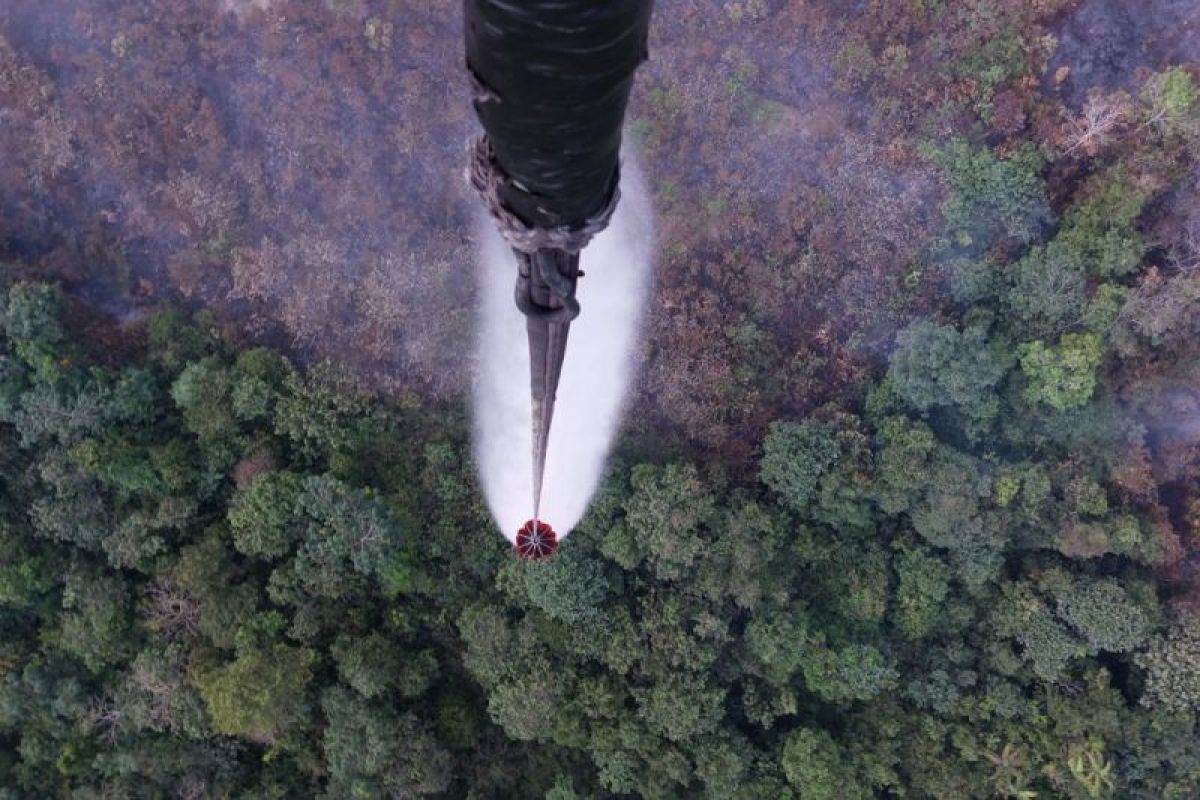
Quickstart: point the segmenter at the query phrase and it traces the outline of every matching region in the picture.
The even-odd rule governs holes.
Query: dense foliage
[[[463,336],[466,219],[445,177],[456,170],[468,111],[453,83],[453,2],[221,0],[220,9],[168,0],[81,4],[50,25],[58,0],[14,0],[0,27],[0,539],[0,798],[604,798],[1174,798],[1200,797],[1200,586],[1195,566],[1200,507],[1200,214],[1195,176],[1200,114],[1195,69],[1153,64],[1086,91],[1103,69],[1047,32],[1076,3],[1063,0],[796,2],[662,0],[653,58],[642,77],[631,132],[646,153],[661,225],[661,267],[637,414],[587,517],[547,563],[517,562],[482,507],[446,350]],[[277,322],[296,352],[379,368],[370,383],[396,390],[388,403],[361,391],[361,374],[246,343],[275,338]],[[194,315],[160,308],[163,294],[214,307]],[[116,322],[84,300],[99,298],[127,314]]]
[[[303,374],[270,349],[234,350],[203,314],[191,321],[173,311],[108,334],[116,349],[81,335],[83,309],[47,284],[12,283],[2,304],[0,628],[0,797],[137,797],[702,796],[717,798],[990,797],[1193,797],[1200,789],[1198,622],[1159,579],[1185,548],[1155,492],[1144,427],[1123,410],[1113,387],[1139,352],[1135,288],[1096,281],[1080,286],[1076,305],[1115,304],[1044,335],[1019,313],[1023,261],[1061,247],[1064,259],[1113,282],[1119,274],[1093,255],[1123,221],[1106,215],[1081,234],[1070,223],[1008,264],[990,291],[901,331],[889,365],[858,414],[830,406],[769,426],[755,481],[682,461],[614,466],[588,516],[551,561],[529,565],[510,556],[481,507],[464,449],[462,421],[412,402],[388,408],[368,399],[328,365]],[[1159,331],[1156,358],[1184,370],[1196,343],[1172,338],[1183,318]],[[1064,220],[1082,219],[1097,193],[1115,193],[1120,171],[1099,176]],[[977,258],[975,239],[943,244],[947,271]]]

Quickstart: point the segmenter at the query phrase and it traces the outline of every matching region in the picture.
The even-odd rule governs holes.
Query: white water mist
[[[583,310],[570,332],[548,447],[540,517],[565,538],[584,514],[597,485],[618,427],[628,386],[635,373],[635,350],[650,283],[653,232],[651,207],[640,170],[627,153],[623,161],[620,203],[609,228],[596,237],[582,255],[578,295]],[[512,253],[488,219],[481,219],[478,270],[482,314],[476,347],[478,368],[473,392],[474,448],[487,503],[503,534],[511,540],[532,513],[531,418],[530,370],[525,321],[512,300],[517,268]]]

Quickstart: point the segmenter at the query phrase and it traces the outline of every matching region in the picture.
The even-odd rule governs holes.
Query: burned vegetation
[[[471,367],[458,356],[470,334],[472,210],[459,173],[470,123],[455,4],[380,0],[88,3],[7,1],[0,27],[0,797],[318,797],[1103,798],[1190,798],[1199,795],[1200,531],[1200,105],[1192,3],[1154,0],[1133,17],[1109,0],[812,2],[661,0],[629,125],[655,195],[659,250],[639,387],[615,459],[588,515],[547,561],[520,562],[493,531],[473,475],[462,398]]]

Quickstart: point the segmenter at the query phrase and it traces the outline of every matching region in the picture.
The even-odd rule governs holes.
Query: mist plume
[[[650,203],[640,171],[627,150],[622,171],[622,199],[610,228],[600,234],[582,254],[581,265],[586,274],[580,283],[579,296],[584,311],[572,325],[548,450],[541,517],[565,537],[586,511],[618,429],[626,393],[636,371],[636,347],[650,281],[653,236]],[[473,395],[475,452],[488,505],[502,532],[511,540],[531,513],[532,468],[530,454],[531,404],[525,319],[515,308],[512,297],[516,269],[512,253],[495,230],[491,221],[481,216],[477,279],[482,313],[476,343],[477,370]]]

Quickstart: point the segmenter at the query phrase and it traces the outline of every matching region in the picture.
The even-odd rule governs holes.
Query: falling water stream
[[[622,172],[621,201],[612,223],[582,254],[580,267],[585,273],[577,290],[583,310],[571,329],[548,449],[540,516],[564,538],[583,516],[598,483],[619,425],[627,390],[635,374],[638,335],[650,284],[653,232],[651,206],[641,173],[630,153],[625,153]],[[532,513],[531,418],[529,359],[524,319],[512,302],[516,268],[513,256],[488,219],[480,217],[478,273],[482,311],[476,346],[478,368],[473,392],[474,447],[486,500],[501,531],[511,540]]]

